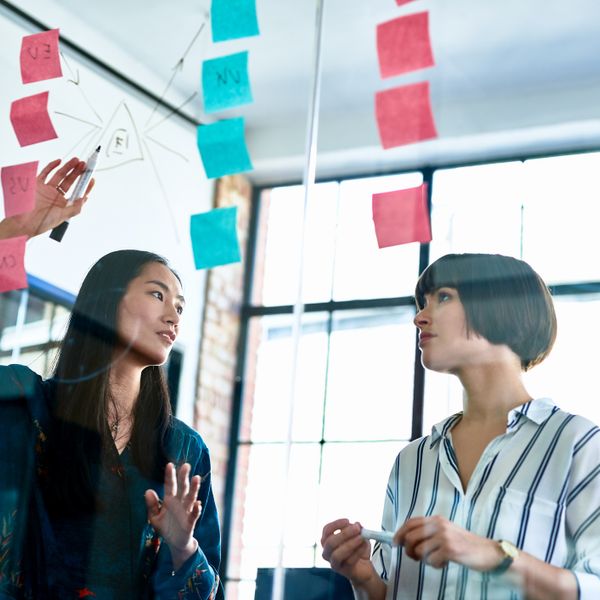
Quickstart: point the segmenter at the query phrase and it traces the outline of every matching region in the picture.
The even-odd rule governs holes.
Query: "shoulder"
[[[0,366],[0,397],[5,400],[7,399],[31,396],[42,391],[44,382],[41,377],[29,368],[18,364],[13,364],[6,366]]]
[[[209,450],[199,433],[179,419],[172,417],[167,433],[167,443],[170,453],[176,461],[187,462],[193,464],[197,462],[201,459],[209,461]]]

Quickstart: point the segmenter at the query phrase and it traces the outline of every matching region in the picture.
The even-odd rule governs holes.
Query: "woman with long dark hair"
[[[217,572],[220,558],[220,532],[212,491],[209,453],[199,434],[172,416],[169,395],[162,369],[178,333],[185,302],[180,279],[165,259],[148,251],[120,250],[102,257],[88,272],[77,297],[51,379],[44,381],[25,366],[0,367],[0,428],[6,431],[0,450],[17,458],[15,463],[2,456],[0,470],[0,597],[19,598],[178,599],[223,597]],[[58,162],[50,163],[38,177],[36,209],[26,217],[0,224],[0,238],[23,234],[31,236],[48,230],[80,211],[86,199],[67,207],[64,196],[84,168],[74,159],[57,170]]]
[[[556,338],[556,319],[552,299],[541,277],[526,263],[511,257],[483,254],[449,254],[435,261],[420,276],[415,291],[421,360],[426,368],[458,377],[463,387],[463,411],[450,416],[434,426],[431,434],[413,441],[400,451],[392,468],[385,496],[382,529],[389,535],[387,543],[376,542],[372,554],[369,542],[361,537],[361,525],[342,518],[325,525],[321,540],[324,558],[353,584],[357,598],[370,600],[469,599],[593,600],[600,597],[600,429],[583,417],[563,412],[547,398],[532,399],[520,375],[546,358]]]

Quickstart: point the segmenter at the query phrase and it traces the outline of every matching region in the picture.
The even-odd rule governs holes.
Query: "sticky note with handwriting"
[[[429,86],[429,82],[420,82],[383,91],[376,93],[376,116],[382,147],[386,149],[438,137],[431,108]]]
[[[4,211],[5,217],[9,217],[19,214],[31,211],[34,207],[35,200],[36,180],[38,165],[38,161],[2,167],[0,171],[0,176],[3,193],[4,203]]]
[[[245,51],[204,61],[202,67],[202,84],[204,103],[204,112],[211,113],[250,103],[253,101],[248,74],[248,52]]]
[[[26,246],[27,236],[18,237],[0,240],[0,292],[4,292],[19,289],[27,288],[27,279],[24,264],[25,244]]]
[[[237,207],[224,207],[191,216],[190,231],[196,269],[204,269],[222,265],[240,262],[241,257],[237,232]]]
[[[59,45],[59,29],[54,29],[40,33],[24,36],[22,39],[20,58],[21,75],[23,83],[35,82],[63,76],[60,62]]]
[[[10,119],[12,124],[20,146],[25,146],[57,138],[58,137],[49,115],[47,106],[49,93],[47,91],[41,93],[19,99],[12,102],[10,112]]]
[[[425,11],[393,19],[377,26],[377,45],[380,73],[382,78],[391,77],[419,69],[423,69],[435,65],[431,47],[429,32],[429,13]]]
[[[218,42],[227,40],[236,39],[258,35],[259,31],[256,9],[256,0],[212,0],[211,7],[211,16],[212,36],[213,42]]]
[[[220,121],[206,125],[200,125],[197,130],[197,142],[203,164],[208,178],[217,178],[222,176],[252,170],[252,166],[246,145],[244,134],[244,118],[234,118]]]
[[[432,240],[431,229],[427,200],[427,184],[423,184],[419,187],[383,193],[373,194],[372,199],[373,218],[377,240],[379,248],[394,246],[414,242],[426,243]]]

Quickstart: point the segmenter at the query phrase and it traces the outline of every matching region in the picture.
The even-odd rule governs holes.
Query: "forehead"
[[[140,274],[130,283],[144,286],[150,281],[163,283],[174,295],[183,295],[182,287],[178,279],[169,268],[162,264],[157,262],[150,262],[144,266]]]

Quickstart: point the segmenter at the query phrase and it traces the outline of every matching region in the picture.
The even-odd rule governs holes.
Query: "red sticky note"
[[[49,92],[43,92],[38,94],[30,96],[14,101],[11,105],[10,118],[20,146],[25,146],[49,140],[58,137],[48,114],[47,107]]]
[[[27,288],[27,279],[25,271],[24,262],[25,245],[27,240],[27,236],[18,237],[0,240],[0,292],[4,292],[18,289]]]
[[[399,245],[414,242],[426,243],[432,240],[429,213],[427,203],[427,183],[418,187],[385,193],[373,194],[372,199],[373,218],[379,248]]]
[[[5,217],[9,217],[14,215],[28,212],[33,210],[35,202],[36,177],[38,166],[38,161],[3,167],[0,171],[0,177],[2,186],[4,201]]]
[[[23,83],[29,83],[63,76],[62,74],[59,51],[59,29],[51,30],[23,37],[21,47],[20,57],[21,73]]]
[[[402,5],[406,4],[414,0],[396,0],[397,5],[401,6]]]
[[[400,17],[381,24],[377,26],[377,47],[381,77],[385,78],[424,68],[431,67],[434,63],[429,34],[429,13],[425,11]]]
[[[437,133],[431,108],[428,82],[422,82],[415,84],[407,85],[376,93],[376,117],[382,145],[385,149],[437,137]]]

